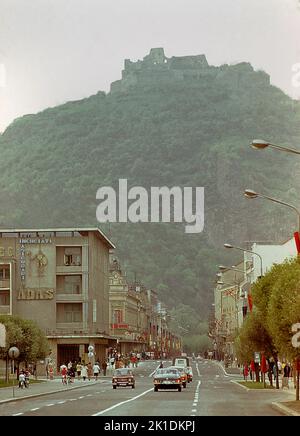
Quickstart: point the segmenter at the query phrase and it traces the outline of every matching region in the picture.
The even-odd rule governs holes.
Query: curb
[[[278,392],[278,390],[274,389],[254,389],[248,388],[239,383],[240,382],[235,380],[231,380],[231,383],[233,383],[242,388],[248,392],[271,393]],[[241,380],[239,381],[244,381],[245,380]]]
[[[294,411],[288,407],[283,405],[283,403],[280,403],[272,402],[272,407],[273,409],[282,413],[287,416],[300,416],[300,414]]]
[[[224,373],[227,377],[241,377],[241,374],[231,374],[227,373],[226,369],[225,369],[221,363],[215,361],[214,363],[222,369]]]
[[[1,404],[18,401],[45,396],[58,393],[67,392],[74,390],[75,390],[88,387],[90,386],[97,385],[97,382],[90,383],[90,384],[86,386],[77,386],[69,388],[52,391],[51,391],[29,395],[22,397],[9,398],[4,400],[0,400],[0,404]]]

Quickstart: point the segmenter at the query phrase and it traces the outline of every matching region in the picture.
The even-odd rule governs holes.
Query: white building
[[[272,267],[275,264],[280,264],[287,260],[295,258],[297,255],[297,251],[296,244],[294,238],[293,238],[280,245],[275,245],[271,243],[253,243],[251,250],[259,255],[259,256],[248,253],[245,252],[244,260],[245,266],[251,264],[252,270],[248,278],[250,278],[250,282],[253,283],[261,276],[261,268],[263,275],[267,273]]]

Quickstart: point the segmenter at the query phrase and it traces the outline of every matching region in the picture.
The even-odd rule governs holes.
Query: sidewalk
[[[87,387],[101,383],[104,383],[105,380],[110,380],[111,377],[107,376],[106,377],[102,376],[96,381],[92,379],[91,381],[75,380],[73,384],[67,385],[63,385],[60,378],[56,378],[52,381],[41,378],[37,379],[42,383],[31,383],[28,389],[19,389],[17,384],[15,387],[14,390],[14,397],[13,394],[13,387],[0,388],[0,406],[2,402],[3,403],[21,400],[23,399],[37,397],[55,393]]]

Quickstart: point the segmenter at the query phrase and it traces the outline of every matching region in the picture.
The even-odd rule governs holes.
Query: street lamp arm
[[[262,256],[258,253],[254,252],[250,250],[245,249],[240,247],[232,246],[232,248],[239,250],[243,252],[245,252],[257,255],[260,259],[261,267],[261,276],[263,276],[263,263]]]
[[[279,145],[273,144],[270,143],[269,145],[271,148],[278,149],[278,150],[299,155],[300,155],[300,151],[289,147],[284,147]]]
[[[300,155],[300,150],[295,149],[290,147],[287,147],[276,144],[274,144],[268,141],[262,140],[253,140],[251,144],[252,148],[261,149],[265,149],[263,148],[269,147],[282,151],[294,154]]]
[[[278,204],[280,204],[288,207],[294,210],[298,215],[300,218],[300,210],[296,207],[292,205],[281,200],[276,199],[263,194],[259,194],[258,196],[269,200]]]

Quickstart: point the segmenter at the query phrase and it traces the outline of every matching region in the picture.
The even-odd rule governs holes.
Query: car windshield
[[[114,372],[114,376],[133,376],[133,372],[129,369],[125,368],[121,368],[123,369],[118,369]]]
[[[177,367],[179,368],[176,367],[171,369],[174,370],[180,373],[182,373],[186,372],[186,369],[182,367]]]
[[[160,369],[156,371],[156,375],[165,375],[169,374],[176,375],[178,374],[178,370],[174,369]]]

